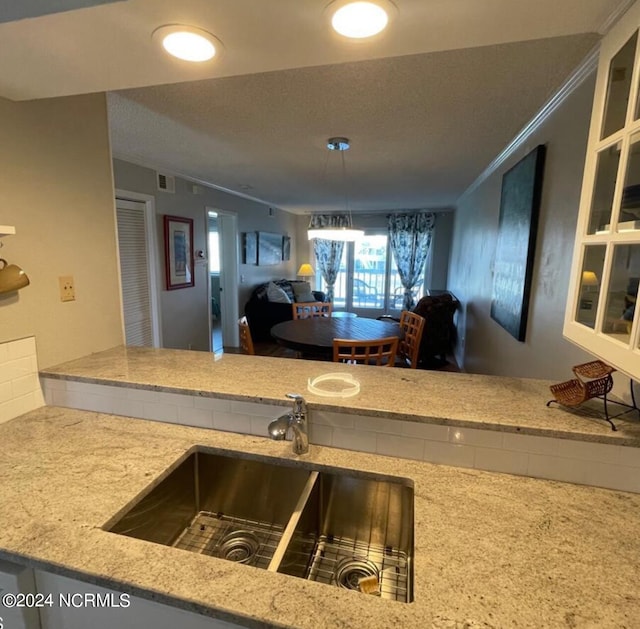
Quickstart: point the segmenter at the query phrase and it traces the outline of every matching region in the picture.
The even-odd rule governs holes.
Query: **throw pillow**
[[[302,280],[301,282],[291,283],[295,298],[295,302],[300,303],[306,303],[313,302],[317,301],[317,300],[311,291],[310,283]]]
[[[278,286],[273,282],[269,282],[267,289],[267,295],[268,301],[278,303],[286,303],[290,305],[291,301],[283,289]]]

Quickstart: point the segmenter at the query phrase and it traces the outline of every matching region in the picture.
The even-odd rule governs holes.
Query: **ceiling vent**
[[[162,191],[170,193],[175,193],[175,177],[171,175],[168,175],[157,172],[156,174],[157,178],[157,188]]]

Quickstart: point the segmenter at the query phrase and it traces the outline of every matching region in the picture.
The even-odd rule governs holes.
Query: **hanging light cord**
[[[347,212],[348,228],[352,228],[353,224],[351,213],[349,192],[347,183],[346,162],[344,154],[345,152],[344,150],[340,150],[341,159],[342,163],[343,179],[343,184],[345,200],[345,207]]]

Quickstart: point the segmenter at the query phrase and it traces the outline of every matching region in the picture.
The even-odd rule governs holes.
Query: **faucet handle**
[[[299,394],[295,393],[285,393],[286,397],[290,399],[294,400],[298,402],[303,402],[305,401],[303,396]]]

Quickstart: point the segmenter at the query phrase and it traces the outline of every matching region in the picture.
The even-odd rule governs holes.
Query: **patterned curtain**
[[[333,301],[335,283],[339,269],[345,243],[342,241],[336,241],[316,238],[314,241],[314,251],[317,265],[327,286],[327,297],[328,301]],[[320,215],[314,214],[311,219],[309,227],[314,228],[341,227],[351,227],[351,222],[348,215]]]
[[[435,219],[435,214],[422,212],[407,214],[392,214],[388,216],[389,242],[404,291],[403,309],[410,311],[415,304],[412,291],[419,280],[425,265],[430,250]]]

